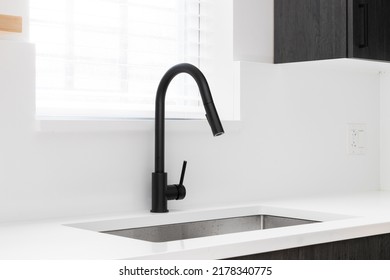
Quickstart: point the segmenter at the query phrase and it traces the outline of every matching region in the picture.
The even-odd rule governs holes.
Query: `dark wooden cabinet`
[[[390,260],[390,234],[380,235],[360,238],[327,243],[289,249],[270,252],[230,258],[232,260]]]
[[[384,26],[384,50],[385,59],[386,61],[390,61],[390,1],[388,0],[383,0],[384,10],[383,8]]]
[[[341,58],[357,58],[390,61],[390,0],[274,0],[274,51],[275,63],[281,63]]]
[[[346,57],[347,53],[347,27],[346,0],[275,0],[274,5],[274,51],[275,63],[281,63]]]
[[[385,38],[385,29],[384,4],[382,0],[362,0],[360,1],[353,1],[353,7],[351,12],[353,17],[352,22],[353,22],[352,26],[353,38],[350,38],[353,43],[351,44],[353,47],[349,56],[357,58],[380,60],[385,60],[385,50],[384,46]]]

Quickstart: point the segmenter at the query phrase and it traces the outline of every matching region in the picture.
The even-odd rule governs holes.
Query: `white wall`
[[[234,20],[233,38],[234,44],[234,60],[239,61],[248,61],[269,63],[273,63],[274,43],[274,37],[273,33],[274,27],[274,0],[233,0],[234,12],[233,10]]]
[[[375,189],[379,183],[379,155],[375,143],[379,138],[378,101],[378,75],[342,74],[332,71],[284,69],[273,65],[241,63],[242,127],[235,131],[227,131],[223,137],[213,138],[209,130],[168,131],[166,137],[166,167],[171,183],[178,181],[182,159],[189,161],[186,182],[188,197],[183,201],[169,203],[172,210],[228,203],[236,203],[260,200],[274,197],[304,194],[326,191],[359,190]],[[82,215],[109,212],[141,210],[148,211],[150,206],[150,178],[153,167],[153,130],[121,132],[37,132],[34,125],[34,85],[33,52],[31,46],[25,43],[0,42],[0,79],[1,91],[0,114],[1,131],[0,144],[0,221]],[[367,123],[369,127],[369,146],[373,147],[365,157],[347,157],[345,149],[346,123],[355,121]],[[354,107],[350,106],[352,96]]]
[[[170,202],[170,209],[181,209],[222,204],[234,204],[285,196],[352,190],[376,190],[379,184],[379,77],[375,74],[344,72],[334,70],[286,67],[267,64],[241,63],[238,70],[241,95],[241,109],[242,121],[239,129],[231,130],[227,126],[225,136],[213,138],[206,124],[204,129],[166,131],[166,169],[169,175],[169,182],[174,184],[178,180],[183,159],[189,160],[185,182],[189,195],[184,201]],[[125,131],[96,131],[44,132],[36,130],[34,115],[34,56],[32,47],[25,43],[1,41],[0,46],[0,163],[0,221],[8,221],[66,216],[77,216],[110,212],[142,210],[148,212],[150,207],[150,184],[153,167],[153,128]],[[346,124],[350,122],[362,122],[368,125],[368,148],[366,156],[346,156]],[[244,49],[251,44],[242,44]]]
[[[381,89],[380,93],[381,105],[380,110],[381,116],[380,129],[381,133],[380,140],[381,142],[380,147],[381,151],[380,164],[380,183],[381,189],[386,190],[390,190],[390,74],[383,72],[381,75]]]

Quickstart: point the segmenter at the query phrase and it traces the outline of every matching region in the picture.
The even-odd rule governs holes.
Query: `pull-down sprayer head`
[[[205,104],[204,105],[206,113],[206,117],[212,130],[213,135],[215,136],[219,136],[225,133],[224,132],[221,122],[217,113],[217,111],[213,102]]]

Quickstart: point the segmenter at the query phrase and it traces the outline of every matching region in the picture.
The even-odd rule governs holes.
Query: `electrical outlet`
[[[366,151],[366,136],[367,128],[366,124],[348,124],[348,134],[347,139],[348,137],[347,151],[349,155],[364,155]]]

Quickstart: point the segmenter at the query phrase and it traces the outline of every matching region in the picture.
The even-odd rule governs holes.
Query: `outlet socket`
[[[367,125],[365,124],[348,124],[347,135],[347,153],[350,155],[364,155],[366,152],[367,147],[366,143]]]

